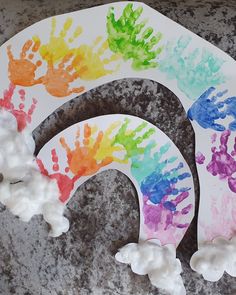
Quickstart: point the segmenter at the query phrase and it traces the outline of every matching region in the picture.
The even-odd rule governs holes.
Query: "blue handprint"
[[[230,97],[225,100],[226,108],[226,113],[228,116],[232,116],[233,117],[233,121],[229,124],[228,129],[232,130],[230,131],[235,131],[236,129],[236,97]]]
[[[178,166],[174,168],[167,172],[162,173],[162,172],[157,169],[157,170],[153,172],[144,179],[141,183],[141,190],[144,196],[148,197],[148,198],[151,202],[155,204],[159,204],[166,195],[176,195],[182,192],[185,192],[191,189],[187,187],[177,188],[176,189],[176,185],[179,181],[183,180],[188,177],[191,177],[190,173],[185,172],[181,174],[179,174],[179,170],[183,167],[183,163],[180,162]],[[166,204],[167,207],[171,210],[172,204]],[[173,208],[172,208],[173,211],[175,209]]]
[[[217,101],[227,93],[227,90],[220,92],[216,93],[216,95],[210,95],[216,90],[214,87],[210,87],[209,89],[202,94],[199,98],[191,107],[188,111],[188,118],[193,121],[194,119],[202,127],[206,129],[212,129],[218,131],[224,131],[226,128],[224,125],[217,123],[217,120],[221,120],[226,118],[228,116],[232,116],[234,120],[227,126],[228,129],[232,130],[236,130],[236,97],[230,97],[222,101]]]

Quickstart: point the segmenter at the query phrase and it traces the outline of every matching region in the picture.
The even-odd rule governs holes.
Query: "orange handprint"
[[[78,88],[75,88],[69,89],[70,83],[71,83],[78,78],[85,69],[84,67],[81,68],[79,72],[76,72],[72,73],[73,67],[74,64],[77,63],[78,59],[74,57],[70,65],[66,66],[66,64],[70,61],[73,56],[72,52],[71,54],[66,55],[56,68],[54,67],[52,59],[48,62],[48,68],[47,72],[43,78],[43,84],[44,84],[47,91],[47,92],[53,96],[60,97],[64,97],[69,95],[73,93],[80,93],[84,91],[84,87],[82,86]]]
[[[98,171],[101,168],[111,163],[113,159],[111,157],[107,156],[100,161],[96,161],[96,155],[103,137],[103,133],[101,130],[98,134],[97,137],[92,146],[90,144],[92,133],[91,127],[87,124],[85,124],[84,129],[84,134],[83,145],[82,147],[79,141],[80,133],[80,129],[78,129],[76,137],[75,145],[75,149],[71,151],[71,149],[66,142],[65,138],[60,138],[60,142],[62,146],[66,151],[69,168],[75,176],[76,175],[85,176],[92,175]]]
[[[37,53],[39,49],[40,45],[40,40],[36,37],[31,40],[26,41],[22,48],[19,59],[15,59],[12,53],[10,44],[7,48],[7,52],[9,60],[8,68],[9,76],[10,81],[15,85],[26,86],[31,86],[42,83],[42,77],[37,79],[36,78],[36,70],[41,66],[42,62],[39,60],[34,63],[33,60],[35,53]],[[30,49],[32,53],[27,54]]]

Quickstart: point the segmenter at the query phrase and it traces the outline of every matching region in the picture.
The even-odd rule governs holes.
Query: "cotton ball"
[[[69,221],[63,216],[64,204],[60,202],[59,197],[60,195],[56,180],[53,180],[41,174],[39,170],[33,168],[19,183],[11,184],[5,180],[0,183],[0,201],[9,209],[11,213],[19,217],[23,221],[27,222],[35,215],[42,214],[46,222],[50,223],[51,229],[50,236],[58,236],[69,230]]]
[[[230,275],[236,278],[236,237],[230,240],[226,240],[225,238],[218,237],[211,242],[207,242],[200,246],[198,251],[194,253],[190,261],[191,268],[200,274],[202,274],[205,280],[215,282],[219,280],[223,275],[225,271]]]
[[[121,248],[115,256],[116,260],[123,263],[130,264],[133,272],[142,275],[148,275],[150,280],[152,284],[158,288],[163,289],[167,291],[172,295],[185,295],[186,293],[180,273],[182,272],[181,264],[179,260],[180,259],[176,259],[176,250],[174,245],[168,245],[162,246],[158,240],[149,240],[138,244],[134,243],[128,244]]]
[[[64,205],[59,201],[58,202],[50,203],[46,203],[43,208],[43,216],[46,222],[50,223],[51,229],[49,235],[53,237],[57,237],[66,232],[69,230],[69,220],[63,216],[64,209]]]
[[[27,130],[21,131],[23,132],[18,132],[17,127],[17,122],[14,116],[9,112],[0,109],[0,143],[1,141],[0,150],[0,172],[3,176],[3,178],[9,181],[13,182],[23,178],[27,173],[27,171],[31,169],[35,166],[33,153],[35,146],[31,133]]]
[[[10,197],[11,192],[10,191],[10,184],[7,180],[6,182],[4,179],[0,182],[0,201],[4,206],[6,203],[6,202]]]

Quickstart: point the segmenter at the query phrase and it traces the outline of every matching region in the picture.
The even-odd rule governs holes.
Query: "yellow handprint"
[[[41,46],[40,51],[41,55],[44,60],[49,61],[49,59],[55,64],[59,62],[67,55],[74,52],[74,49],[71,49],[69,45],[82,33],[82,28],[79,26],[76,28],[72,36],[68,38],[66,38],[69,31],[73,23],[73,19],[71,18],[67,18],[63,26],[63,27],[58,36],[55,35],[56,27],[56,18],[52,18],[52,26],[51,30],[49,43]]]
[[[106,66],[112,62],[116,61],[121,58],[120,54],[113,54],[108,58],[104,58],[102,57],[106,52],[109,47],[107,39],[101,45],[102,38],[101,36],[97,37],[92,46],[84,44],[79,47],[75,50],[75,56],[81,61],[75,67],[75,71],[80,71],[81,67],[86,67],[86,70],[80,76],[81,79],[86,80],[94,80],[106,75],[110,74],[117,70],[119,66],[112,70],[106,68]],[[97,50],[96,47],[101,44]]]
[[[129,161],[126,159],[121,159],[117,157],[114,156],[115,151],[116,152],[125,151],[123,147],[122,146],[118,146],[112,145],[113,144],[115,135],[113,136],[111,136],[112,132],[118,127],[121,125],[121,122],[117,121],[117,122],[112,123],[108,129],[104,132],[103,137],[100,143],[99,148],[96,153],[95,158],[97,161],[101,161],[106,157],[113,158],[111,159],[115,162],[122,163],[126,163]],[[90,145],[91,147],[94,143],[94,139],[90,141]],[[95,126],[92,132],[93,133],[97,132]]]

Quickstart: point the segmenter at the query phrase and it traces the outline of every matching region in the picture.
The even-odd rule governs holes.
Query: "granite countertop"
[[[66,214],[71,221],[71,227],[68,233],[58,238],[49,238],[47,225],[40,216],[34,218],[27,224],[20,221],[1,206],[0,210],[0,295],[16,294],[21,295],[85,295],[89,294],[100,295],[149,295],[164,294],[151,286],[147,277],[135,275],[128,266],[115,262],[114,255],[118,248],[129,242],[137,242],[139,226],[139,209],[135,191],[129,180],[122,174],[116,171],[108,171],[101,173],[82,185],[70,202]],[[34,133],[38,150],[54,135],[71,124],[98,115],[113,113],[121,113],[139,116],[155,124],[169,136],[181,151],[190,166],[193,173],[196,187],[196,195],[198,200],[198,183],[194,161],[194,133],[181,104],[176,96],[163,86],[152,81],[135,79],[124,79],[97,88],[69,102],[48,118]],[[236,58],[236,0],[231,0],[150,0],[145,2],[160,12],[191,30]],[[0,0],[0,44],[28,26],[48,16],[64,13],[110,2],[111,1],[71,0]],[[187,294],[220,295],[236,295],[236,279],[226,275],[217,283],[206,282],[189,268],[189,259],[197,248],[196,233],[196,217],[187,234],[177,250],[177,254],[183,265],[183,277],[187,290]]]

